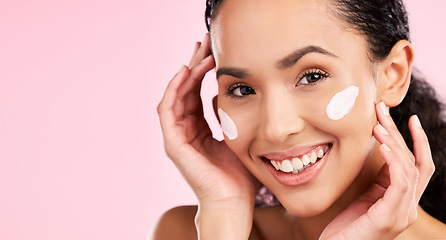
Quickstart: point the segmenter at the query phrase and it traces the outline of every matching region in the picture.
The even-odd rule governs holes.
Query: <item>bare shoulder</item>
[[[197,235],[195,226],[194,221],[198,206],[180,206],[171,209],[164,213],[160,218],[156,225],[153,233],[152,240],[179,239],[197,239]]]
[[[446,224],[436,219],[428,214],[423,210],[419,210],[419,218],[425,221],[423,221],[424,226],[422,226],[420,232],[424,232],[424,236],[423,239],[446,239]]]
[[[446,239],[446,224],[438,220],[431,217],[431,219],[429,222],[429,226],[426,226],[425,228],[425,232],[428,228],[430,230],[428,234],[429,235],[429,239],[437,239],[435,240],[442,239]]]
[[[446,239],[446,224],[438,220],[431,216],[427,213],[420,207],[418,207],[418,217],[416,222],[408,229],[400,235],[397,239],[406,240],[416,240],[421,239],[426,240],[430,239],[435,240]]]
[[[194,206],[181,206],[170,209],[163,214],[158,221],[150,238],[151,240],[180,239],[197,239],[197,234],[195,226],[195,218],[198,208],[195,204]],[[289,227],[288,223],[283,219],[284,213],[283,207],[279,206],[280,207],[256,208],[255,210],[252,231],[249,240],[263,239],[286,239],[287,228]]]

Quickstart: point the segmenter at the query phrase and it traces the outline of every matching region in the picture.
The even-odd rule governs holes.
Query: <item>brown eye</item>
[[[254,88],[253,90],[251,87],[247,86],[240,86],[234,89],[233,90],[233,94],[236,96],[240,97],[252,94],[255,94]]]
[[[320,70],[312,70],[308,72],[307,72],[301,77],[300,78],[297,85],[308,85],[317,83],[317,82],[326,78],[329,77],[329,74]]]
[[[231,97],[240,99],[249,95],[251,95],[256,94],[255,90],[251,87],[243,83],[237,83],[228,87],[228,89],[226,93],[226,95]]]

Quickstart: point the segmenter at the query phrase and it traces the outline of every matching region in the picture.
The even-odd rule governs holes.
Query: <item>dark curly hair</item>
[[[390,113],[411,151],[413,152],[413,144],[408,126],[409,117],[414,114],[418,115],[428,137],[436,170],[427,187],[420,201],[420,206],[432,216],[446,223],[446,181],[446,119],[444,113],[445,107],[437,97],[434,89],[416,72],[411,75],[411,84],[405,97],[399,105],[390,109]],[[401,40],[410,40],[410,34],[407,14],[402,0],[330,0],[333,11],[342,21],[348,27],[363,35],[367,39],[369,47],[369,54],[372,61],[379,61],[386,58],[395,44]],[[208,31],[210,31],[212,22],[217,14],[222,0],[206,0],[205,20]],[[278,200],[262,185],[256,199],[256,205],[261,206],[279,204]]]

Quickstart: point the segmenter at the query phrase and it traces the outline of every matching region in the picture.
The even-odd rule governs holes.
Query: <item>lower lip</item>
[[[298,173],[287,173],[280,171],[276,170],[269,161],[264,161],[269,171],[277,181],[283,185],[292,187],[297,186],[304,185],[309,183],[318,176],[325,164],[327,160],[329,154],[332,148],[332,145],[326,154],[325,153],[324,157],[314,164],[307,168],[303,171]]]

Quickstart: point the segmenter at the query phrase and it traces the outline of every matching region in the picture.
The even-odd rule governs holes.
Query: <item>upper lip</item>
[[[271,152],[267,153],[261,155],[261,157],[267,158],[268,160],[281,161],[286,159],[290,159],[301,156],[311,151],[320,146],[324,147],[325,149],[325,146],[329,146],[329,143],[320,143],[322,144],[318,144],[309,146],[301,146],[297,147],[284,151]]]

